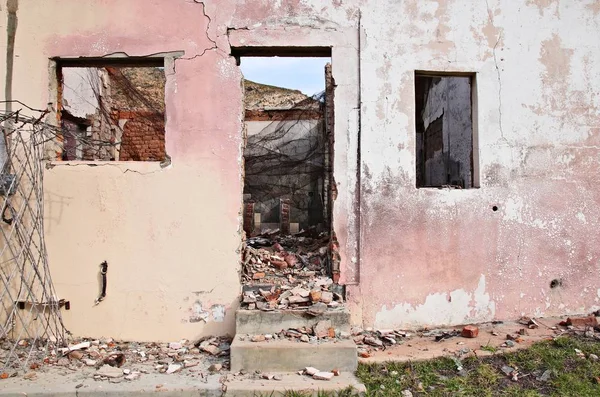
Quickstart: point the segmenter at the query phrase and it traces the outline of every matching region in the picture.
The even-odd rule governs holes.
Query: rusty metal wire
[[[6,162],[0,165],[0,237],[0,372],[12,372],[19,369],[28,370],[29,363],[43,351],[64,344],[66,331],[59,308],[64,302],[57,297],[50,274],[44,236],[44,216],[43,171],[45,143],[54,140],[57,136],[55,128],[40,121],[47,112],[30,109],[30,113],[38,113],[38,117],[22,116],[20,111],[0,112],[0,124],[3,130],[2,137],[6,144]]]
[[[324,117],[325,111],[325,91],[296,104],[292,108],[280,111],[277,120],[269,123],[257,132],[249,133],[244,151],[245,169],[244,193],[250,196],[252,200],[258,203],[279,202],[280,197],[289,199],[292,207],[299,211],[310,211],[310,207],[318,200],[319,220],[327,222],[327,211],[321,207],[326,200],[328,177],[331,172],[331,165],[326,160],[330,149]]]

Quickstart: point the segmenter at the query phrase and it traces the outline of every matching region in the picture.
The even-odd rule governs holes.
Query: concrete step
[[[292,372],[300,370],[306,367],[314,367],[324,371],[335,369],[347,372],[355,372],[358,365],[356,344],[351,340],[335,340],[316,343],[304,343],[299,341],[285,340],[273,340],[262,342],[252,342],[248,340],[242,340],[236,335],[231,346],[231,371],[237,372],[243,369],[247,371],[269,371]]]
[[[225,397],[232,397],[280,396],[289,395],[293,392],[302,393],[303,396],[320,396],[319,392],[335,392],[352,388],[353,390],[353,395],[363,395],[367,392],[365,387],[352,373],[342,373],[328,381],[315,380],[309,377],[295,373],[268,373],[277,376],[282,380],[267,380],[249,376],[237,377],[232,380],[229,380],[225,383],[226,387]]]
[[[315,317],[307,315],[305,311],[299,310],[266,311],[256,310],[245,310],[241,309],[236,311],[236,333],[240,335],[245,334],[253,335],[274,333],[291,328],[312,327],[322,320],[330,320],[333,328],[339,331],[350,332],[350,314],[348,308],[337,308],[331,309],[319,316]]]

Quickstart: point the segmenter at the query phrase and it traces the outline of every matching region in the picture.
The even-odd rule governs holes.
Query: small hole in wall
[[[495,206],[495,204],[492,208],[492,209],[494,212],[498,211],[498,206]]]
[[[562,280],[560,279],[553,279],[550,283],[550,288],[553,289],[558,288],[556,287],[562,286]]]

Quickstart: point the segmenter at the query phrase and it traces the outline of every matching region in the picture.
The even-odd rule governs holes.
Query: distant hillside
[[[309,100],[309,97],[304,94],[300,91],[257,83],[249,80],[244,80],[245,94],[245,107],[247,110],[270,109],[288,109],[293,107],[303,101]]]

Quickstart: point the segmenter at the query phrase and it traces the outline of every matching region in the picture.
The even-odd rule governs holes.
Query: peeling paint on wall
[[[416,327],[430,325],[450,325],[489,321],[494,318],[496,306],[486,289],[485,275],[481,275],[478,285],[474,291],[470,292],[460,289],[448,292],[429,294],[422,305],[413,305],[409,303],[402,303],[388,309],[387,305],[383,305],[382,309],[376,314],[374,326],[378,328],[393,328],[399,324]]]

